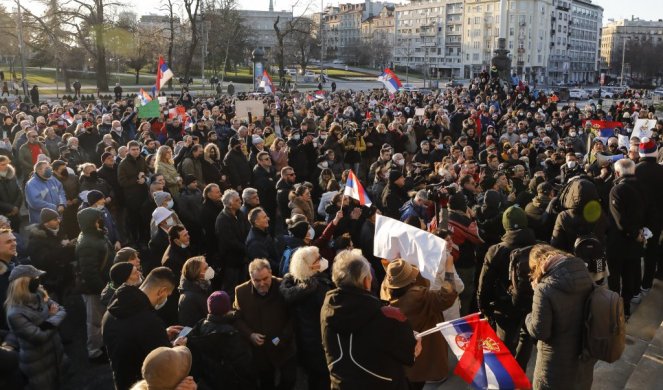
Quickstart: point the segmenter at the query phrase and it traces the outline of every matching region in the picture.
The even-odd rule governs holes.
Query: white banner
[[[652,130],[655,126],[657,121],[656,119],[637,119],[634,125],[633,130],[630,137],[637,137],[641,140],[646,137],[651,137],[652,133],[651,129]]]
[[[418,267],[422,276],[433,282],[437,273],[439,265],[446,263],[446,241],[428,232],[388,217],[377,215],[375,224],[374,247],[374,256],[391,261],[401,258]]]

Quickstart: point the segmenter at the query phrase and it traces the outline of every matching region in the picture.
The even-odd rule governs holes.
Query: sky
[[[633,16],[646,20],[654,20],[663,19],[663,1],[659,0],[593,0],[593,4],[598,4],[604,8],[604,24],[610,19],[630,18]],[[305,11],[308,5],[308,13],[319,12],[321,3],[320,0],[274,0],[274,10],[291,10],[294,4],[298,6],[294,9],[295,15],[299,15]],[[137,1],[127,0],[126,3],[131,4],[131,8],[139,15],[151,13],[164,14],[158,11],[162,0],[143,0]],[[237,0],[241,9],[268,10],[269,0]],[[0,3],[11,9],[13,4],[13,0],[0,0]],[[27,0],[21,0],[27,8],[36,3],[35,1]],[[340,0],[324,0],[324,6],[331,4],[338,4]],[[363,0],[343,0],[342,3],[358,3],[363,2]],[[404,3],[408,0],[385,0],[394,3]]]

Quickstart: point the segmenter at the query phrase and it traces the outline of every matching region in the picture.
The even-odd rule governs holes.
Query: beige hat
[[[386,271],[386,276],[383,283],[385,286],[391,289],[397,289],[405,287],[415,282],[419,273],[419,269],[415,266],[402,259],[396,259],[388,264]]]
[[[164,347],[160,347],[155,349],[148,354],[143,363],[142,370],[142,375],[150,390],[170,390],[175,388],[189,374],[192,363],[192,358],[191,353],[187,347],[181,346],[177,346],[172,348]]]

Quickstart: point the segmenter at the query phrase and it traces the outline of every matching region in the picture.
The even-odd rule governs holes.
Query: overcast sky
[[[593,2],[604,8],[604,22],[611,18],[616,19],[636,17],[647,20],[652,20],[663,19],[663,1],[659,0],[594,0]],[[294,4],[300,5],[295,8],[295,15],[300,14],[305,11],[308,4],[308,13],[319,12],[321,3],[320,0],[274,0],[274,6],[275,10],[291,10]],[[130,8],[140,15],[151,13],[164,14],[159,10],[162,0],[125,0],[125,3],[130,4]],[[241,9],[248,9],[267,10],[269,5],[269,0],[237,0]],[[36,1],[26,0],[20,0],[27,7],[38,6]],[[14,0],[0,0],[0,3],[11,9],[13,5]],[[338,0],[324,0],[324,7],[330,4],[339,4]],[[362,0],[342,0],[341,3],[358,3],[363,2]],[[399,3],[405,3],[407,0],[392,1],[390,2]]]

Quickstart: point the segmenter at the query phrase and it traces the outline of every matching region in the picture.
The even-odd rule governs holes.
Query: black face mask
[[[40,283],[39,279],[35,278],[36,279],[31,279],[29,282],[28,289],[31,293],[35,293],[37,292],[40,285]]]
[[[96,181],[98,177],[98,173],[97,171],[94,171],[90,172],[89,176],[91,180]]]

